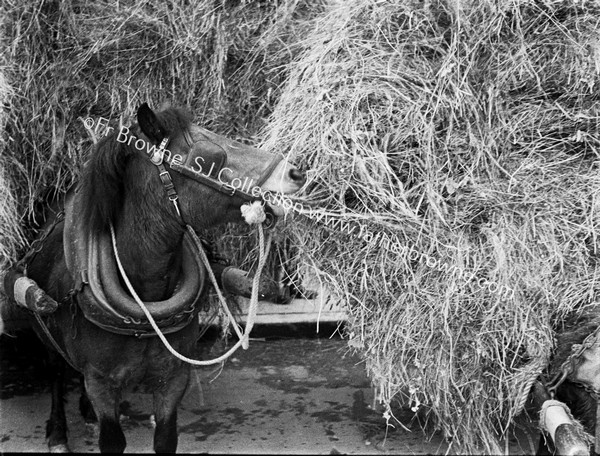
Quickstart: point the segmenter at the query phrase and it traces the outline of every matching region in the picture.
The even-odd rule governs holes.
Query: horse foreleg
[[[52,395],[51,414],[46,426],[46,435],[48,443],[48,448],[51,453],[60,453],[69,452],[67,441],[67,428],[64,404],[64,381],[66,364],[60,355],[56,353],[50,353],[48,369],[52,384]]]
[[[86,427],[86,433],[91,437],[98,437],[98,420],[90,400],[85,389],[84,377],[80,375],[80,383],[81,393],[79,401],[79,410],[84,420]]]
[[[160,386],[154,391],[154,410],[156,423],[156,427],[154,437],[154,451],[157,453],[173,453],[176,451],[178,442],[177,421],[177,408],[186,390],[189,378],[190,371],[189,366],[185,365],[180,368],[165,382],[160,382]]]
[[[85,377],[85,389],[98,418],[99,424],[99,448],[102,453],[123,453],[126,446],[126,441],[119,420],[119,407],[121,392],[120,388],[111,385],[109,381],[98,374],[91,372],[86,372]]]

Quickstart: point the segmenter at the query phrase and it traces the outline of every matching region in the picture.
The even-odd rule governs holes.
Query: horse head
[[[137,111],[137,124],[130,127],[124,127],[101,141],[84,169],[83,190],[90,204],[84,207],[92,229],[104,230],[108,222],[117,222],[126,213],[129,219],[153,219],[157,223],[182,222],[198,229],[217,225],[221,223],[242,221],[240,207],[247,201],[262,200],[266,192],[289,194],[299,190],[305,181],[305,175],[291,164],[279,153],[274,154],[220,136],[192,123],[190,112],[171,108],[156,113],[144,103]],[[276,216],[284,214],[282,208],[269,201],[265,203],[269,214]]]

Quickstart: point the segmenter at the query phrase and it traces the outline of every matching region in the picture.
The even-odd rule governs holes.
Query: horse
[[[77,185],[64,197],[64,209],[53,208],[40,236],[40,242],[24,268],[26,274],[61,305],[48,316],[35,315],[34,330],[60,361],[49,373],[53,377],[51,414],[47,424],[48,446],[51,452],[68,451],[62,380],[66,361],[83,375],[86,396],[82,395],[80,406],[89,419],[97,416],[99,451],[121,453],[126,448],[126,439],[119,422],[119,406],[122,393],[131,386],[143,383],[152,388],[155,423],[153,450],[158,453],[177,451],[177,409],[189,383],[190,366],[168,352],[123,286],[123,280],[115,265],[117,254],[133,288],[155,317],[171,346],[185,356],[191,356],[199,333],[198,312],[206,298],[206,268],[198,259],[197,246],[185,231],[188,224],[195,231],[231,222],[242,223],[240,208],[245,202],[262,200],[268,216],[274,219],[284,214],[283,208],[263,201],[262,192],[295,193],[306,182],[305,174],[290,164],[281,153],[274,154],[230,140],[194,124],[189,110],[175,108],[153,111],[145,102],[137,109],[137,123],[106,135],[94,147],[84,163]]]

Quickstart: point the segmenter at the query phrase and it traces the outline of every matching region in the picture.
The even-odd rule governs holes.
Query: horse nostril
[[[306,178],[305,173],[295,168],[292,168],[289,172],[289,176],[293,181],[302,182],[306,180]]]

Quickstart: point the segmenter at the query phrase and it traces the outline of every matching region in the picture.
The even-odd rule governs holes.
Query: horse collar
[[[115,333],[142,336],[151,336],[155,333],[137,304],[121,286],[118,272],[109,234],[88,232],[83,222],[78,216],[84,203],[78,193],[74,192],[67,197],[65,205],[65,224],[63,236],[66,263],[74,281],[82,285],[76,298],[85,318],[102,328]],[[184,234],[182,256],[182,274],[174,293],[168,300],[146,303],[164,333],[175,332],[189,324],[200,309],[198,307],[204,287],[207,272],[198,255],[199,247],[189,235]]]

